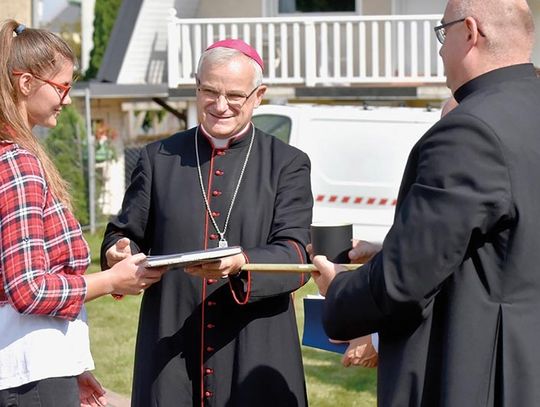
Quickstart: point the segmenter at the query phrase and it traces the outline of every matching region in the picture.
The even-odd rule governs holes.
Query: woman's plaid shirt
[[[0,144],[0,269],[2,277],[0,284],[0,306],[8,303],[21,313],[49,315],[72,320],[76,318],[82,307],[86,293],[86,283],[82,276],[89,264],[89,250],[78,223],[74,217],[48,190],[41,164],[35,156],[15,144],[4,142]]]

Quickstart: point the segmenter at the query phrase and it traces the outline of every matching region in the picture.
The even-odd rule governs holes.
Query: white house
[[[313,2],[323,8],[318,10],[307,1],[283,0],[125,0],[122,5],[96,82],[90,84],[93,118],[114,127],[121,136],[115,140],[119,159],[108,172],[109,178],[106,212],[115,213],[119,207],[124,188],[124,178],[117,175],[124,170],[124,146],[133,146],[195,124],[195,91],[194,74],[198,57],[208,44],[226,37],[242,38],[257,48],[266,63],[265,82],[270,85],[266,99],[275,102],[313,102],[359,104],[366,103],[416,106],[437,105],[449,95],[433,29],[439,22],[447,0],[332,0]],[[529,0],[536,17],[537,26],[540,27],[540,0]],[[533,62],[540,66],[540,47],[536,47]],[[127,159],[127,173],[132,165]]]

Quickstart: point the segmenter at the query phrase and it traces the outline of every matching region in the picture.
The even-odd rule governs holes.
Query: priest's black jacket
[[[324,325],[331,338],[346,339],[378,331],[380,336],[378,383],[378,402],[380,406],[466,407],[479,406],[540,406],[540,216],[540,189],[537,178],[540,171],[540,83],[531,64],[520,64],[491,71],[468,82],[454,93],[459,106],[433,126],[419,141],[410,154],[400,189],[394,223],[383,243],[382,251],[357,271],[338,274],[328,289],[324,313]]]
[[[162,280],[145,291],[141,307],[137,339],[132,397],[132,405],[140,407],[221,406],[306,406],[307,402],[302,360],[291,293],[306,283],[309,275],[243,272],[240,276],[217,280],[189,276],[180,269],[172,269],[163,276]],[[102,265],[106,267],[104,252],[123,235],[132,240],[132,252],[167,254],[217,247],[219,238],[205,207],[198,175],[195,151],[195,127],[143,148],[119,215],[107,225],[102,249]],[[252,148],[230,217],[225,237],[229,246],[240,245],[249,263],[306,263],[305,247],[308,241],[313,202],[310,183],[310,162],[306,154],[256,129]],[[202,178],[211,210],[220,230],[223,230],[227,215],[253,133],[251,129],[224,149],[213,148],[208,138],[201,132],[197,135]]]

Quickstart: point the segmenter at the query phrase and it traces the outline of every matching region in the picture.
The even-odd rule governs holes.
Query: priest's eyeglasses
[[[54,88],[60,97],[60,103],[62,103],[69,93],[72,87],[71,85],[66,85],[62,84],[46,79],[43,78],[37,75],[27,72],[31,75],[37,79],[50,85]],[[17,76],[18,75],[22,75],[26,73],[26,72],[17,71],[13,71],[12,74]]]
[[[256,86],[248,95],[242,92],[233,92],[221,93],[215,90],[201,85],[199,81],[197,81],[197,89],[200,95],[204,100],[216,102],[223,95],[228,104],[232,108],[241,109],[245,104],[249,98],[253,95],[260,85]]]
[[[467,18],[463,18],[455,20],[454,20],[447,23],[444,23],[433,28],[437,39],[440,43],[441,45],[444,44],[446,37],[446,29],[451,26],[458,23],[464,22]],[[477,29],[479,33],[482,37],[485,37],[485,35],[478,27]]]

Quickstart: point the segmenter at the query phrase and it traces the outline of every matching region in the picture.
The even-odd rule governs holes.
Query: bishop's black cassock
[[[172,269],[164,275],[162,281],[146,290],[142,302],[137,341],[132,403],[139,407],[218,406],[306,406],[307,402],[300,348],[291,293],[305,283],[308,277],[302,274],[273,274],[242,272],[240,276],[216,281],[187,275],[182,269]],[[195,152],[195,128],[149,145],[143,149],[119,216],[108,225],[102,249],[102,264],[106,263],[104,253],[115,241],[124,236],[132,240],[132,252],[165,254],[217,247],[219,237],[207,213],[199,182]],[[256,129],[252,149],[230,218],[225,237],[230,245],[241,245],[249,263],[304,263],[307,259],[304,246],[308,243],[313,201],[310,184],[310,163],[306,154]],[[214,218],[222,231],[248,148],[252,133],[251,129],[224,149],[215,149],[201,131],[197,136],[203,182]]]

